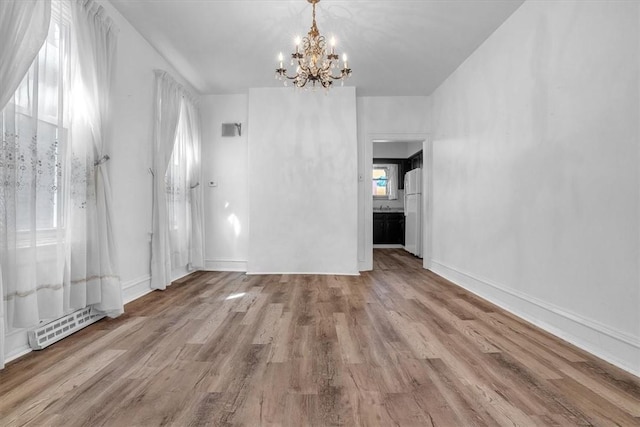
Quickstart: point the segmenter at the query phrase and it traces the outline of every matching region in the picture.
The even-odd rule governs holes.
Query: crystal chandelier
[[[342,60],[343,65],[339,75],[333,75],[334,70],[338,68],[339,62],[339,57],[335,52],[335,38],[331,38],[331,48],[330,53],[326,53],[326,41],[324,36],[320,35],[315,18],[315,6],[321,0],[307,0],[313,7],[313,21],[307,36],[302,39],[297,37],[295,41],[296,51],[291,54],[291,65],[297,65],[296,74],[292,76],[287,75],[287,70],[283,66],[283,54],[279,53],[279,66],[276,70],[276,78],[282,81],[287,85],[287,80],[292,80],[295,87],[303,88],[310,81],[315,89],[316,82],[326,89],[330,88],[334,80],[341,80],[343,85],[345,79],[351,76],[352,71],[348,66],[347,57],[344,53]]]

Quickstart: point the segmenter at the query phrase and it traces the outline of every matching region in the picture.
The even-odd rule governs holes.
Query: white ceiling
[[[317,6],[317,24],[322,35],[337,37],[337,53],[347,52],[353,75],[345,84],[356,86],[358,96],[429,95],[508,17],[522,4],[523,0],[322,0]],[[311,5],[305,0],[110,0],[116,8],[201,94],[245,93],[249,87],[279,87],[282,83],[274,79],[277,55],[281,51],[287,58],[293,49],[293,37],[306,35],[311,24]]]

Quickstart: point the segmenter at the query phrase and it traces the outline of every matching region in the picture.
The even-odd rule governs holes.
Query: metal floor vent
[[[62,339],[106,316],[102,314],[91,314],[91,307],[86,307],[43,325],[35,329],[28,332],[28,339],[30,347],[34,350],[40,350]]]

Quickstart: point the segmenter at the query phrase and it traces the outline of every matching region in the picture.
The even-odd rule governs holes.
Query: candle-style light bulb
[[[284,58],[282,52],[280,52],[278,56],[279,64],[280,68],[283,68],[283,60]]]
[[[299,46],[301,42],[301,38],[298,36],[296,36],[294,42],[295,42],[296,52],[297,54],[299,50]]]
[[[335,37],[332,37],[330,41],[331,47],[331,54],[333,54],[335,53],[335,49],[336,41]]]
[[[348,68],[347,55],[348,54],[344,53],[342,58],[343,60],[344,68]]]

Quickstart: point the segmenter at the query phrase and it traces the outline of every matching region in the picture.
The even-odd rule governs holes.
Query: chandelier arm
[[[291,80],[295,80],[299,75],[297,74],[293,76],[290,76],[286,74],[281,74],[281,76],[287,79]]]
[[[299,75],[299,73],[293,76],[289,76],[284,68],[278,68],[280,69],[276,69],[276,72],[279,77],[285,78],[291,80],[292,80],[296,79]]]
[[[339,80],[344,78],[348,74],[343,70],[342,70],[340,75],[338,76],[334,76],[333,74],[329,74],[328,76],[335,80]]]

